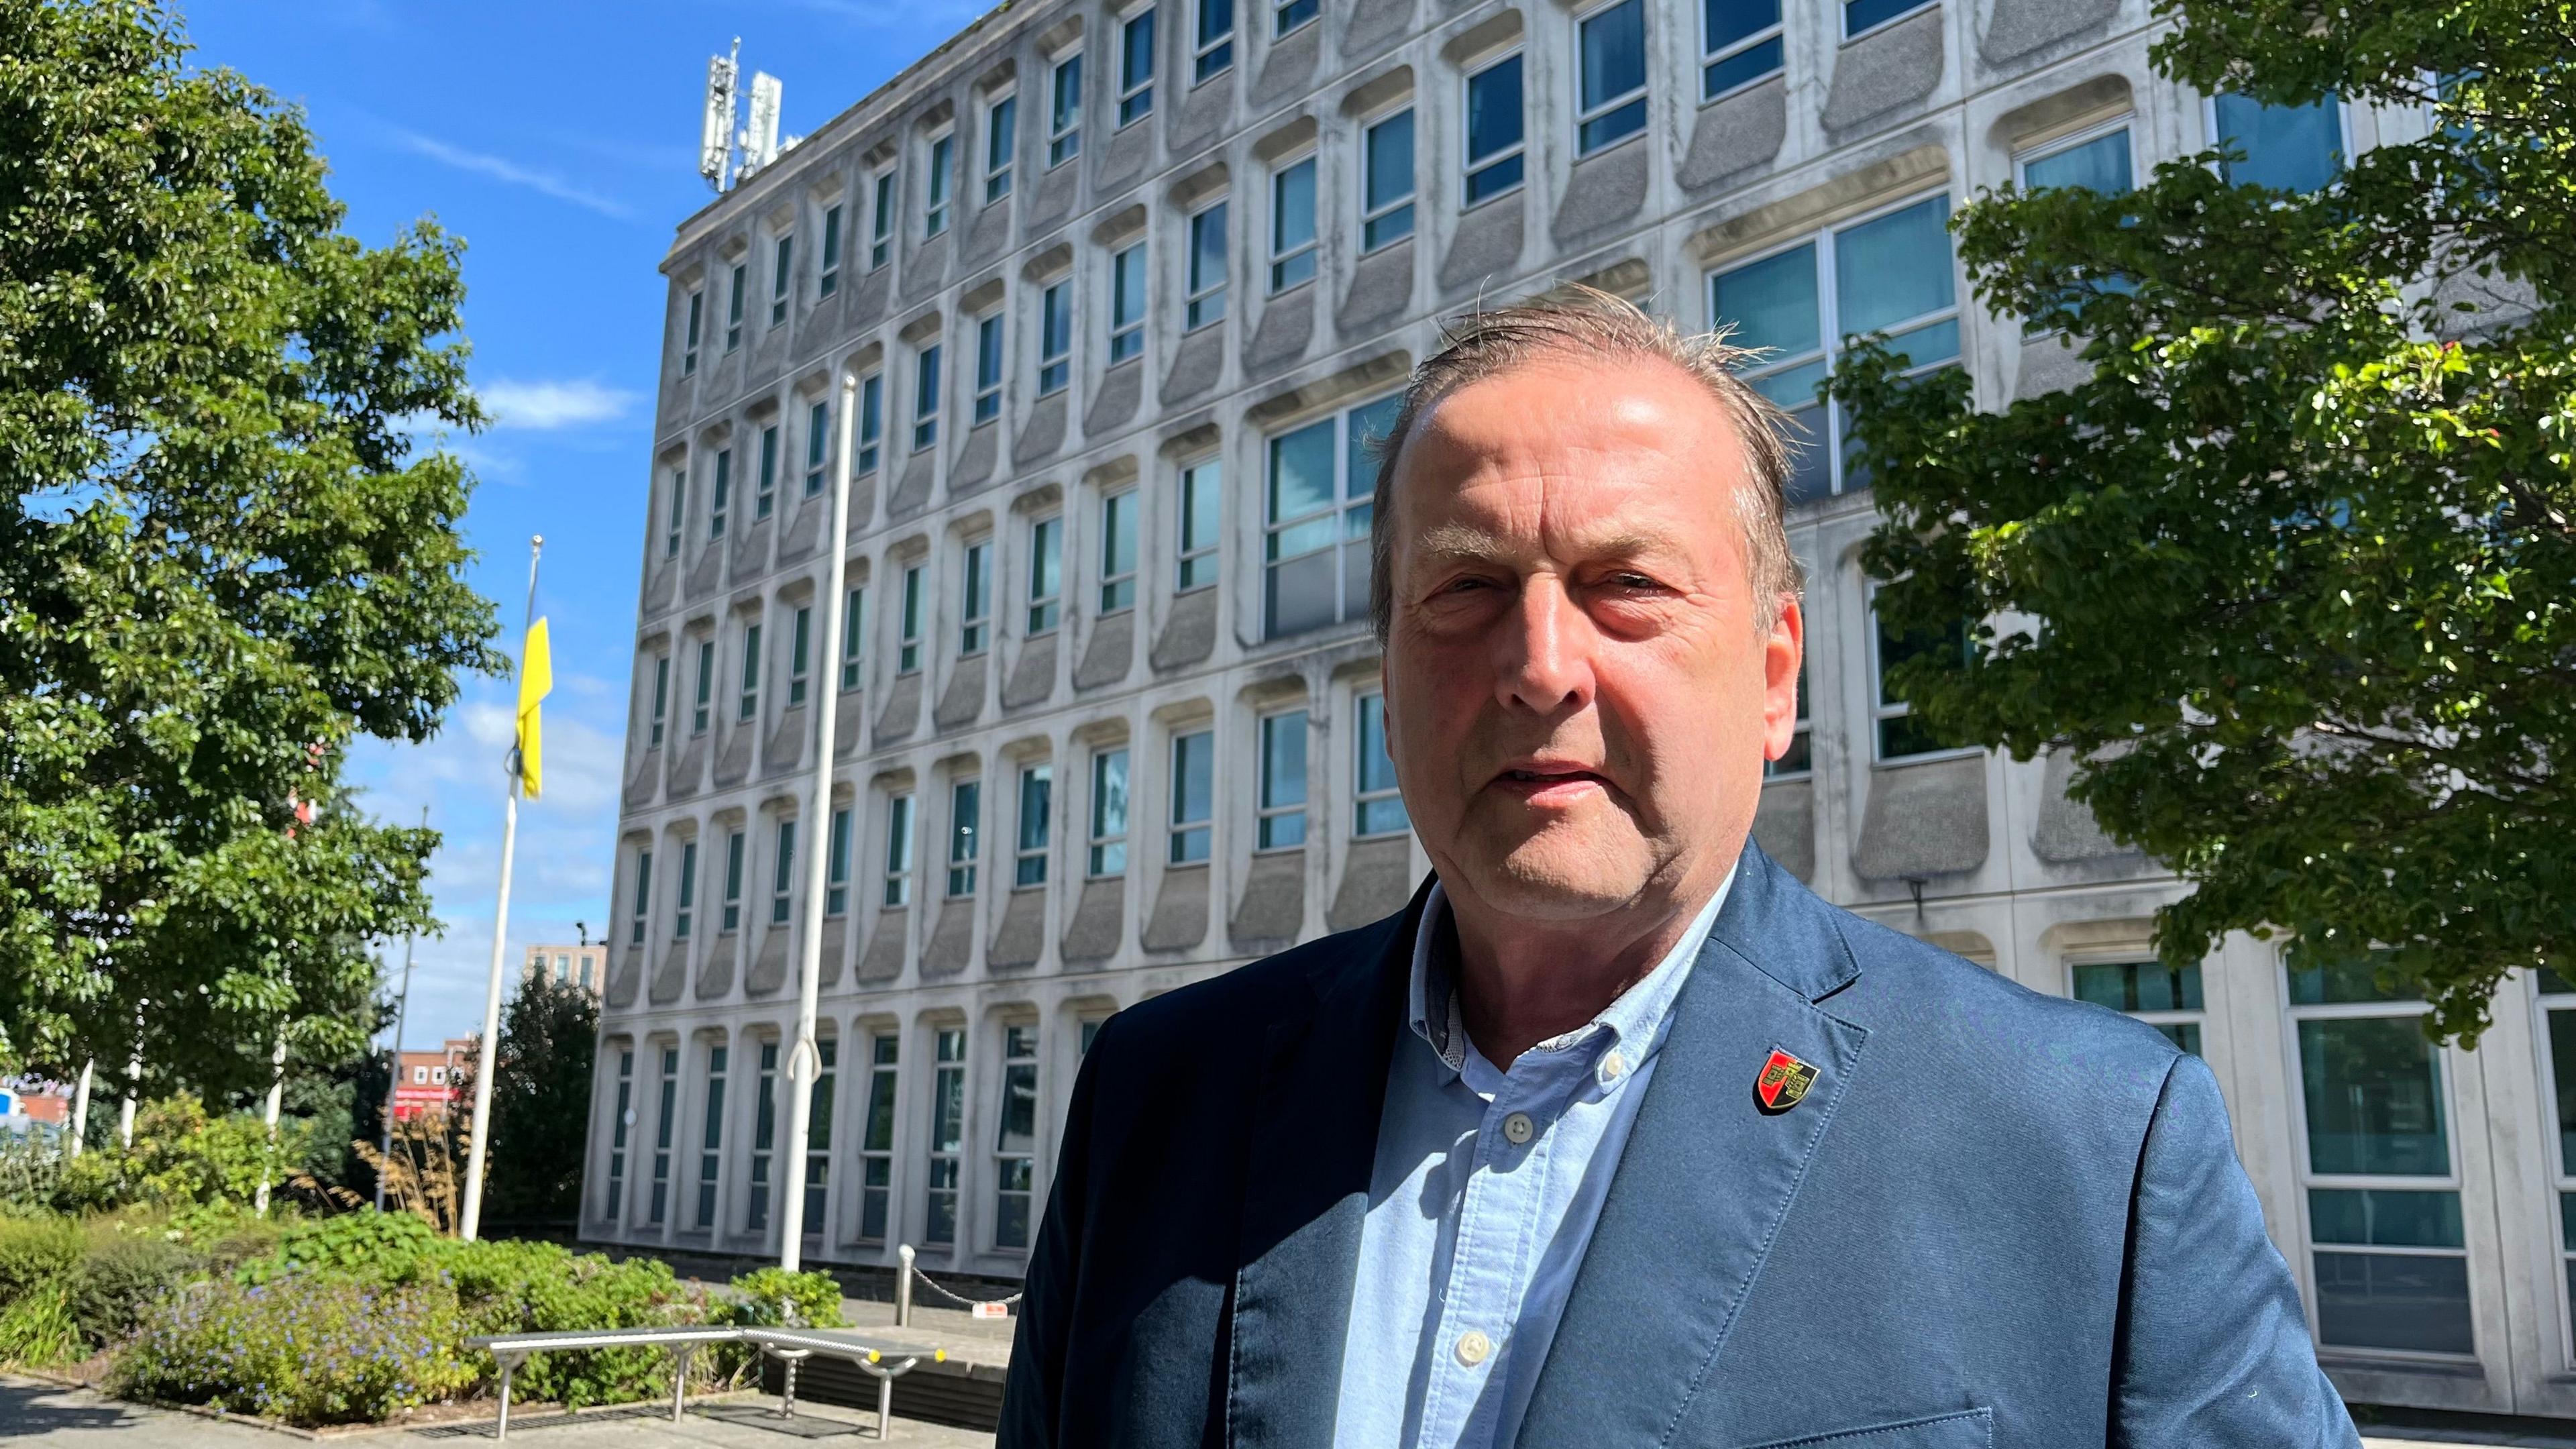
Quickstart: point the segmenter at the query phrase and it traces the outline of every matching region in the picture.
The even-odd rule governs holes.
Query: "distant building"
[[[400,1052],[393,1108],[398,1119],[419,1114],[443,1115],[459,1101],[461,1088],[469,1078],[470,1064],[479,1050],[477,1037],[450,1038],[438,1048]]]
[[[68,1124],[74,1091],[73,1085],[36,1078],[0,1078],[0,1133],[23,1133],[34,1128],[60,1129]]]
[[[600,944],[534,944],[527,947],[521,978],[523,982],[532,977],[544,977],[558,986],[578,988],[596,998],[604,987],[608,948]]]

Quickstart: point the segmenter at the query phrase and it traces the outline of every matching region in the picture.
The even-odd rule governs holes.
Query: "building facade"
[[[1766,788],[1758,838],[1825,896],[2041,989],[2137,1012],[2210,1061],[2233,1107],[2237,1140],[2338,1384],[2361,1401],[2576,1416],[2568,1247],[2576,1000],[2515,982],[2476,1052],[2424,1043],[2420,1007],[2332,973],[2290,976],[2271,945],[2240,937],[2186,973],[2153,965],[2149,919],[2176,884],[2104,838],[2064,793],[2069,765],[1944,747],[1881,682],[1895,656],[1942,642],[1882,633],[1856,556],[1875,515],[1813,390],[1848,333],[1888,331],[1921,366],[1962,366],[1990,405],[2070,379],[2072,354],[1972,305],[1943,226],[1952,207],[2002,181],[2120,187],[2158,163],[2231,137],[2251,179],[2326,185],[2343,154],[2422,131],[2424,115],[2331,105],[2287,113],[2182,91],[2152,74],[2144,0],[1130,0],[1041,0],[993,12],[684,223],[672,246],[655,449],[643,503],[641,599],[584,1233],[595,1240],[771,1253],[785,1151],[809,1152],[808,1259],[881,1265],[909,1241],[928,1270],[1016,1275],[1041,1208],[1066,1095],[1096,1023],[1125,1005],[1399,908],[1426,869],[1382,754],[1378,651],[1366,624],[1369,438],[1448,313],[1579,279],[1771,349],[1759,380],[1810,428],[1790,531],[1809,572],[1805,730]],[[829,856],[820,1003],[826,1067],[807,1144],[783,1141],[803,856]],[[837,378],[860,378],[848,537],[826,539]],[[833,805],[815,821],[805,789],[816,710],[836,712]],[[831,546],[848,556],[848,628],[819,638],[817,596]]]
[[[608,945],[584,941],[580,943],[531,944],[525,948],[521,980],[545,979],[557,988],[578,990],[597,998],[605,989]]]
[[[468,1083],[479,1055],[480,1037],[449,1038],[436,1048],[404,1050],[398,1053],[392,1110],[398,1119],[419,1116],[444,1117],[461,1105],[463,1086]]]

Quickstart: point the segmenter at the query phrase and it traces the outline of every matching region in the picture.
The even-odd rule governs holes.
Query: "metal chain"
[[[1023,1293],[1015,1293],[1003,1298],[987,1300],[972,1299],[956,1293],[933,1280],[915,1265],[910,1270],[919,1281],[936,1293],[962,1306],[970,1308],[983,1304],[1009,1305],[1018,1303],[1023,1298]]]

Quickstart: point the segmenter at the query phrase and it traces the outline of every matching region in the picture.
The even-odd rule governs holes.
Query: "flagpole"
[[[389,1083],[381,1114],[381,1157],[390,1166],[399,1092],[402,1054],[407,1016],[408,994],[411,982],[417,930],[407,934],[402,984],[389,1054]],[[376,1173],[375,1208],[383,1211],[386,1194],[386,1171]],[[425,803],[422,812],[422,829],[426,830],[429,808]]]
[[[505,799],[505,817],[494,933],[487,982],[487,998],[479,1049],[469,1143],[469,1163],[459,1227],[460,1239],[471,1242],[477,1237],[487,1159],[487,1145],[504,966],[522,763],[514,744]],[[531,538],[531,562],[523,631],[533,623],[533,608],[543,536]]]
[[[806,891],[802,918],[797,1035],[789,1066],[788,1150],[780,1211],[780,1267],[789,1273],[800,1270],[813,1083],[820,1077],[817,1025],[819,981],[831,841],[831,793],[839,672],[817,671],[829,684],[816,701],[815,743],[807,835]],[[824,659],[839,648],[845,597],[851,448],[857,379],[845,370],[840,379],[832,504],[827,542],[826,586],[821,611]]]

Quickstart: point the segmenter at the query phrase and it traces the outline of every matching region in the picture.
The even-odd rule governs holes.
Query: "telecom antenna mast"
[[[738,63],[740,39],[735,37],[730,55],[710,57],[703,118],[700,172],[713,189],[721,194],[733,183],[733,147],[739,73]]]
[[[772,163],[781,150],[779,130],[783,94],[781,81],[765,72],[756,72],[751,82],[748,125],[742,135],[740,175],[747,176]]]

